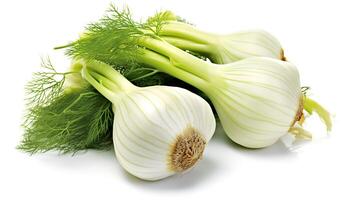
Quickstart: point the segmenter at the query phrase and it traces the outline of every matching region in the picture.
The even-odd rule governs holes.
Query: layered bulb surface
[[[123,168],[132,175],[145,180],[158,180],[191,169],[202,158],[204,150],[212,136],[215,130],[215,119],[212,111],[208,103],[196,94],[182,88],[165,86],[137,87],[133,85],[111,67],[103,63],[96,61],[86,62],[82,60],[83,68],[83,77],[108,99],[112,102],[114,114],[113,135],[114,148],[117,159]]]
[[[212,88],[208,93],[217,111],[225,131],[230,138],[237,143],[246,147],[253,148],[259,148],[268,146],[276,142],[281,137],[288,133],[291,127],[294,126],[296,116],[301,111],[300,107],[302,95],[300,85],[299,74],[295,66],[289,63],[269,58],[248,58],[222,67],[216,68],[220,75],[220,87]]]
[[[114,116],[113,138],[116,155],[120,163],[127,171],[140,178],[148,180],[157,180],[189,169],[195,165],[201,158],[206,145],[213,135],[215,127],[215,119],[209,106],[204,100],[190,92],[181,88],[161,86],[154,86],[144,88],[128,93],[125,98],[121,98],[118,102],[114,103]]]
[[[278,40],[268,32],[261,30],[250,30],[248,31],[243,31],[232,34],[221,36],[217,36],[217,41],[215,45],[216,49],[211,55],[210,57],[215,63],[224,64],[230,63],[247,58],[252,57],[266,57],[273,58],[281,60],[285,60],[284,52]]]

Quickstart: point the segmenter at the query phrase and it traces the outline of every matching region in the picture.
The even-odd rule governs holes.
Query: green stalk
[[[95,72],[96,72],[102,75],[108,79],[114,82],[122,91],[127,92],[136,88],[136,86],[134,85],[129,81],[122,75],[112,67],[110,65],[97,61],[91,61],[86,63],[86,66]]]
[[[198,77],[204,81],[209,82],[213,80],[212,77],[217,77],[217,70],[215,70],[215,64],[209,63],[202,60],[168,43],[164,41],[156,39],[149,37],[144,37],[139,40],[139,45],[152,50],[165,56],[168,57],[173,66],[175,66]]]
[[[112,102],[114,101],[115,96],[115,92],[114,92],[110,89],[104,86],[93,77],[88,69],[84,67],[82,70],[82,76],[98,91],[105,97]]]
[[[83,66],[82,71],[82,76],[95,88],[104,96],[113,103],[117,100],[118,94],[125,92],[128,92],[136,88],[136,87],[109,65],[96,61],[87,61],[89,62],[82,61]]]
[[[190,50],[190,51],[202,53],[207,54],[207,55],[212,53],[212,51],[210,47],[206,44],[196,43],[189,40],[184,39],[170,36],[160,36],[160,38],[161,38],[167,42],[181,49]]]
[[[183,81],[194,86],[203,91],[207,91],[207,82],[203,79],[192,74],[191,73],[181,69],[172,64],[168,58],[152,51],[144,49],[138,56],[138,59],[142,62],[151,66],[161,71],[171,75],[178,78]]]
[[[172,36],[203,44],[211,44],[215,39],[215,37],[213,37],[207,33],[201,31],[197,29],[192,26],[185,23],[175,21],[171,21],[166,24],[164,24],[160,30],[160,36]]]
[[[121,88],[119,88],[117,84],[111,80],[105,77],[98,73],[93,71],[89,71],[90,75],[92,76],[100,83],[105,87],[107,88],[111,88],[112,91],[121,92],[122,92]]]

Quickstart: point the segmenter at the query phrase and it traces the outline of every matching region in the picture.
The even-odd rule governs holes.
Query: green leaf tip
[[[311,98],[305,96],[304,99],[304,108],[310,115],[314,113],[313,112],[317,113],[317,114],[324,123],[328,132],[332,130],[332,123],[331,114],[322,106]]]

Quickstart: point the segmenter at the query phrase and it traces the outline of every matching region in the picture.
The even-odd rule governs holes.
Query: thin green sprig
[[[124,9],[123,12],[119,12],[117,8],[112,4],[107,11],[107,14],[96,23],[89,24],[86,28],[85,32],[80,39],[72,43],[66,53],[71,56],[76,57],[80,57],[89,60],[97,60],[105,62],[113,62],[111,64],[123,63],[126,65],[131,65],[136,64],[135,60],[135,56],[139,53],[137,45],[132,45],[135,41],[137,35],[141,35],[144,33],[139,29],[140,25],[131,19],[131,15],[128,8]],[[102,38],[111,38],[117,42],[112,44],[112,41],[104,40]],[[119,54],[122,57],[114,56]]]
[[[49,103],[61,93],[63,89],[63,85],[65,81],[65,75],[72,72],[63,73],[57,72],[51,62],[49,58],[45,58],[47,59],[42,59],[41,67],[45,70],[43,71],[34,73],[33,78],[26,86],[25,88],[27,96],[27,100],[28,106],[32,106],[37,105],[37,106],[44,105]]]
[[[112,144],[111,136],[113,115],[111,107],[111,103],[102,96],[93,88],[85,84],[81,87],[75,86],[76,90],[65,90],[64,84],[68,75],[73,75],[80,72],[64,72],[66,73],[57,72],[49,59],[47,59],[42,62],[43,71],[35,73],[33,80],[28,83],[26,87],[27,97],[27,111],[23,125],[25,131],[22,142],[17,148],[30,153],[44,152],[52,150],[56,150],[62,153],[74,153],[81,150],[91,149],[99,149],[103,150],[111,148]]]

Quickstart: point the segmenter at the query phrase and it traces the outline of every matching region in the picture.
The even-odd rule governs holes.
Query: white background
[[[161,9],[169,9],[184,17],[195,24],[201,29],[213,32],[226,33],[252,28],[261,28],[271,32],[280,40],[290,61],[297,65],[300,70],[302,83],[312,87],[311,96],[318,100],[335,114],[333,131],[329,136],[325,136],[324,128],[317,117],[310,117],[306,126],[317,135],[315,140],[288,150],[280,142],[266,149],[250,150],[239,147],[228,140],[220,128],[206,150],[205,157],[199,165],[188,173],[156,182],[147,182],[136,179],[124,172],[117,162],[112,151],[106,152],[90,151],[73,156],[69,155],[60,156],[54,153],[30,156],[15,149],[21,138],[23,131],[20,126],[24,107],[24,85],[31,77],[31,73],[38,70],[41,56],[50,56],[56,66],[67,67],[68,61],[60,51],[54,52],[51,47],[63,44],[76,38],[86,24],[99,18],[108,6],[111,0],[53,0],[11,1],[1,0],[0,5],[0,66],[1,72],[0,123],[1,127],[0,152],[0,199],[174,199],[190,198],[202,199],[209,198],[216,199],[226,197],[243,199],[356,199],[357,117],[356,101],[357,73],[356,61],[357,31],[356,26],[357,12],[352,0],[325,1],[297,1],[219,0],[215,1],[179,0],[131,0],[126,2],[132,10],[136,19],[144,18]],[[123,5],[124,1],[119,1],[117,5]]]

